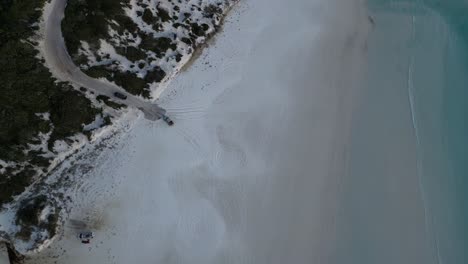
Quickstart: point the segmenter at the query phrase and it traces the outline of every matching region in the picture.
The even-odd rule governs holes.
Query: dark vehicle
[[[174,123],[168,116],[164,115],[163,118],[163,119],[169,126],[173,126],[174,124]]]
[[[82,243],[84,244],[88,244],[90,243],[92,238],[94,238],[94,236],[93,232],[89,232],[89,231],[87,232],[81,232],[79,235],[79,237]]]
[[[127,96],[123,94],[118,92],[114,92],[114,96],[118,98],[123,100],[127,99]]]

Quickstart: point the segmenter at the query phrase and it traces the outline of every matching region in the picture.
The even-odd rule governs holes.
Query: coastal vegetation
[[[232,1],[211,1],[208,5],[204,0],[196,3],[167,0],[154,1],[106,0],[68,0],[65,12],[65,17],[62,23],[62,30],[68,51],[75,63],[88,75],[95,78],[104,78],[126,89],[129,93],[147,98],[152,98],[152,87],[161,83],[179,67],[183,58],[188,59],[194,50],[205,41],[219,26],[223,13]]]
[[[39,48],[42,30],[41,20],[47,0],[5,0],[0,3],[0,96],[0,211],[10,213],[10,226],[0,224],[0,239],[10,241],[14,247],[22,245],[22,253],[31,250],[53,237],[64,213],[63,206],[68,200],[60,186],[72,185],[70,178],[64,176],[49,186],[47,182],[55,177],[47,177],[59,164],[96,135],[95,130],[111,124],[111,118],[120,113],[125,106],[104,95],[96,94],[86,88],[56,79],[46,65]],[[68,0],[62,25],[62,31],[69,54],[82,71],[91,77],[104,78],[122,87],[132,94],[152,99],[155,85],[163,83],[171,76],[188,60],[195,49],[204,43],[220,24],[224,13],[234,0],[218,0],[187,2],[168,0],[161,1],[101,0]],[[69,169],[64,174],[73,173]]]
[[[0,144],[0,205],[10,201],[16,195],[22,193],[35,177],[46,172],[55,152],[53,148],[55,140],[62,140],[81,132],[84,124],[90,123],[101,110],[93,106],[89,99],[66,83],[56,82],[39,57],[35,42],[31,40],[38,29],[38,22],[42,14],[42,10],[45,0],[34,1],[24,0],[7,0],[0,3],[0,70]]]

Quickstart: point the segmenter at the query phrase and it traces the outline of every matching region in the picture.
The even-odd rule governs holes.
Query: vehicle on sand
[[[90,243],[92,238],[94,238],[94,236],[93,232],[89,231],[85,231],[87,232],[83,232],[79,233],[79,239],[82,241],[80,242],[84,244],[88,244]]]
[[[171,120],[168,116],[164,115],[162,118],[169,126],[173,126],[174,124],[173,120]]]

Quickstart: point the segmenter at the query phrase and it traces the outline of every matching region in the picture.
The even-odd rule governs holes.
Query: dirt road
[[[158,120],[166,111],[155,103],[148,102],[141,99],[128,93],[120,87],[113,84],[101,81],[90,77],[83,73],[74,63],[68,53],[66,48],[61,29],[61,22],[64,16],[64,11],[68,0],[52,0],[50,12],[45,14],[45,37],[43,49],[44,57],[48,66],[56,77],[62,81],[67,81],[86,88],[93,91],[98,94],[106,95],[115,100],[130,107],[134,107],[139,109],[144,112],[146,118],[152,120]],[[125,100],[118,99],[114,95],[115,91],[128,96]]]

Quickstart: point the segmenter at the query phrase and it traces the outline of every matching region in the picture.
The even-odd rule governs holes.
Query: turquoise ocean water
[[[453,264],[468,263],[468,89],[468,0],[368,0],[370,13],[375,16],[376,24],[375,30],[386,30],[386,28],[379,29],[379,17],[391,14],[401,15],[407,19],[406,27],[411,27],[410,37],[401,43],[401,61],[409,67],[402,67],[403,72],[407,69],[407,84],[414,127],[417,140],[418,170],[426,216],[426,222],[432,253],[436,263]],[[391,34],[400,34],[398,30],[388,30],[388,41],[400,38]],[[400,29],[404,32],[409,29]]]
[[[368,48],[369,68],[367,86],[364,90],[354,116],[351,132],[348,173],[343,181],[341,205],[337,222],[337,251],[329,263],[348,264],[468,264],[468,5],[468,0],[368,0],[368,9],[374,25],[369,38]]]

